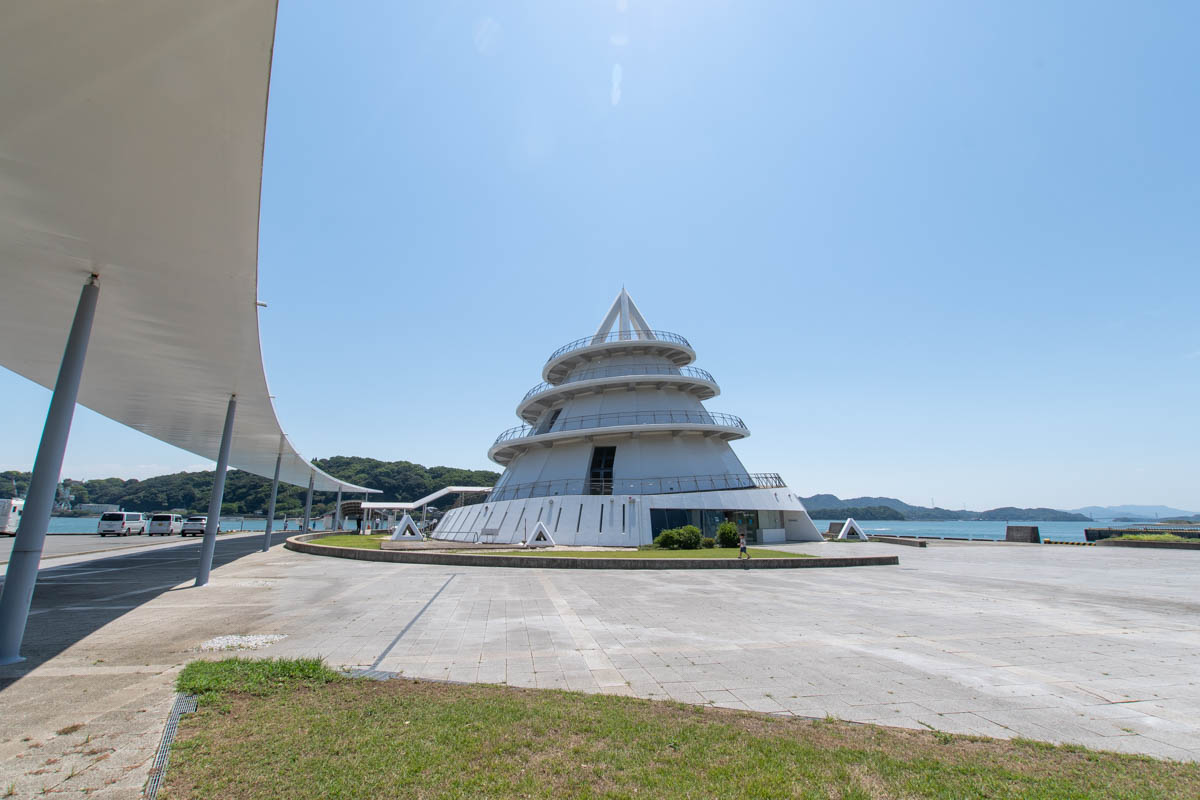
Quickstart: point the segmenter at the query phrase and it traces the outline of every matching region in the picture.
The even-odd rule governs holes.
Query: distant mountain
[[[842,516],[854,516],[851,511],[886,508],[898,513],[901,519],[928,521],[968,520],[1011,521],[1088,521],[1089,517],[1082,514],[1046,508],[1026,508],[1004,507],[982,511],[956,510],[915,506],[894,498],[882,497],[857,497],[843,500],[832,494],[818,494],[801,499],[813,518],[828,519],[838,514]]]
[[[859,507],[844,506],[837,509],[812,507],[809,511],[812,520],[839,520],[849,517],[859,521],[898,520],[905,520],[904,512],[885,506]]]
[[[1120,517],[1138,520],[1150,520],[1169,517],[1179,518],[1193,516],[1196,512],[1158,505],[1119,505],[1103,507],[1091,506],[1072,510],[1077,513],[1084,514],[1094,519],[1113,520]]]

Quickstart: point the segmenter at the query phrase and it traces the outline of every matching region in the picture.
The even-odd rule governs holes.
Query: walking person
[[[739,536],[739,549],[738,560],[742,559],[743,555],[747,559],[751,558],[747,549],[745,533],[741,533]]]

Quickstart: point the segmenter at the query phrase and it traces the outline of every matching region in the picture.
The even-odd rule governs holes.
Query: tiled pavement
[[[23,669],[1,668],[0,675],[21,678],[0,692],[0,774],[15,763],[22,735],[46,742],[57,728],[84,715],[71,696],[85,697],[99,727],[110,706],[139,685],[138,710],[169,703],[171,678],[179,665],[197,656],[199,642],[224,632],[288,634],[261,655],[323,655],[333,666],[398,672],[408,676],[632,695],[763,711],[1007,737],[1017,736],[1188,760],[1200,760],[1200,591],[1194,579],[1198,562],[1187,552],[994,544],[935,544],[924,550],[879,544],[831,543],[788,547],[821,554],[868,551],[900,554],[900,567],[781,571],[600,571],[492,569],[373,563],[308,556],[274,548],[269,554],[252,553],[252,542],[214,571],[211,586],[194,591],[176,570],[192,568],[194,548],[161,549],[136,558],[150,594],[116,599],[116,587],[94,578],[118,576],[117,560],[79,564],[52,574],[39,591],[33,646],[44,653]],[[75,584],[94,586],[95,599],[65,594]],[[52,683],[57,703],[39,703],[39,692]]]

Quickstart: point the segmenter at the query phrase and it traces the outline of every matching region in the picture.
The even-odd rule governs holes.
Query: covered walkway
[[[54,391],[0,606],[0,664],[17,656],[76,401],[129,427],[218,463],[209,522],[198,560],[196,583],[207,583],[227,465],[317,491],[373,491],[335,479],[305,460],[280,427],[266,379],[259,344],[257,269],[259,193],[276,7],[274,0],[163,1],[158,3],[15,0],[7,5],[0,47],[0,353],[0,364]]]

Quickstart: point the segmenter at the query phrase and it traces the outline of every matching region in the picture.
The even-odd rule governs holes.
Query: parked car
[[[111,535],[125,536],[131,533],[144,534],[146,530],[146,520],[142,513],[135,512],[104,512],[100,518],[98,525],[98,532],[101,537]]]
[[[186,536],[193,535],[202,536],[205,530],[207,523],[207,515],[194,515],[188,517],[182,524],[180,532],[182,536]]]
[[[160,514],[151,515],[148,534],[152,536],[155,535],[170,535],[182,532],[183,520],[182,516],[171,514]]]

